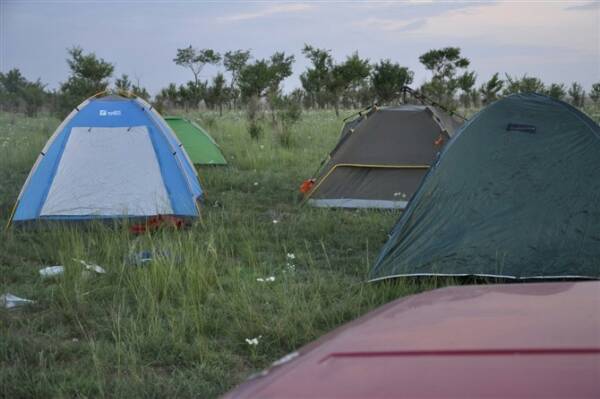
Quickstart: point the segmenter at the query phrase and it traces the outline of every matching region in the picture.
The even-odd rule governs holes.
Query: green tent
[[[186,119],[179,117],[166,117],[165,119],[171,128],[175,133],[183,145],[187,153],[194,164],[205,165],[226,165],[227,163],[219,147],[211,136],[205,130],[195,123]]]
[[[538,94],[520,94],[506,97],[485,108],[459,130],[432,167],[393,229],[370,274],[371,281],[394,277],[430,275],[474,275],[518,279],[547,278],[600,278],[600,127],[583,113],[565,103]]]

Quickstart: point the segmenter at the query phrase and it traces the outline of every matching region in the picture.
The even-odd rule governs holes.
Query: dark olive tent
[[[510,96],[496,102],[484,109],[460,129],[444,150],[393,229],[370,274],[371,281],[394,277],[428,275],[473,275],[519,279],[544,278],[600,278],[600,127],[583,113],[565,103],[538,94],[521,94]]]
[[[346,123],[337,144],[329,155],[329,160],[318,176],[312,189],[305,197],[310,205],[321,207],[370,208],[404,208],[425,174],[441,149],[453,134],[461,122],[434,106],[403,105],[396,107],[381,108],[373,107],[367,112]]]
[[[165,119],[169,126],[175,133],[183,145],[193,163],[199,165],[226,165],[227,163],[218,145],[214,140],[204,129],[194,122],[180,117],[166,117]]]

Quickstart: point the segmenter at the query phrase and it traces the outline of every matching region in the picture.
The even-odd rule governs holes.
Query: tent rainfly
[[[176,117],[165,117],[166,121],[182,143],[187,153],[194,164],[201,165],[226,165],[227,163],[218,145],[215,141],[204,129],[194,122],[184,118]]]
[[[330,153],[328,162],[318,175],[311,190],[307,193],[305,198],[311,206],[323,207],[360,208],[404,208],[439,152],[461,123],[453,117],[433,106],[404,105],[385,108],[372,107],[369,111],[346,123],[337,144]]]
[[[194,168],[181,144],[160,115],[147,103],[141,99],[111,95],[99,98],[92,97],[76,107],[55,131],[38,157],[22,189],[15,206],[12,222],[19,223],[43,220],[77,220],[127,218],[133,219],[164,215],[191,218],[199,216],[198,201],[202,199],[203,193]]]
[[[502,99],[485,108],[460,129],[443,152],[393,229],[370,274],[372,281],[402,276],[447,275],[457,276],[472,275],[513,279],[558,278],[599,278],[600,271],[600,126],[580,111],[565,103],[537,94],[517,94]]]

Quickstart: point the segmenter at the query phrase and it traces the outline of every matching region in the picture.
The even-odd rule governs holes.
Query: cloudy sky
[[[53,89],[67,78],[66,49],[76,44],[115,64],[117,76],[124,72],[154,93],[171,82],[183,83],[191,78],[190,73],[172,62],[177,48],[192,45],[199,48],[212,48],[221,52],[237,49],[251,49],[255,58],[267,57],[276,50],[295,55],[294,75],[285,82],[286,91],[300,86],[298,76],[308,65],[300,51],[304,43],[331,50],[335,60],[342,60],[354,50],[373,61],[388,57],[414,70],[416,85],[429,77],[418,61],[419,55],[432,48],[457,45],[472,62],[470,67],[478,73],[478,84],[496,72],[540,77],[547,82],[580,82],[587,88],[600,79],[600,2],[594,1],[343,1],[139,1],[62,1],[0,0],[0,70],[4,72],[16,66],[29,79],[40,79]],[[206,67],[202,74],[206,80],[215,74],[216,69]]]

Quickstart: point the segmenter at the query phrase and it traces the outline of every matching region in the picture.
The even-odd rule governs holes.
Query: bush
[[[249,126],[248,131],[252,139],[258,140],[262,135],[263,130],[261,126],[258,123],[254,122],[250,122]]]
[[[289,97],[285,97],[278,100],[278,108],[275,112],[276,121],[277,121],[276,127],[277,137],[280,144],[285,147],[291,146],[293,142],[292,129],[293,125],[299,121],[302,113],[301,103],[292,99]]]
[[[246,115],[249,123],[248,131],[252,139],[258,140],[258,139],[262,134],[262,128],[259,124],[260,112],[260,99],[256,96],[251,96],[248,100],[246,111]]]

